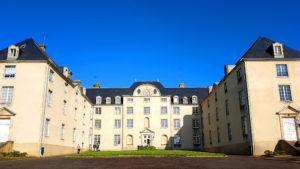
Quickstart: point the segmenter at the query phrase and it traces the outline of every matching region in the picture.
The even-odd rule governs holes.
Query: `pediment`
[[[146,128],[139,133],[153,133],[155,132],[147,128]]]
[[[296,115],[300,113],[300,111],[297,109],[289,105],[287,106],[286,106],[282,108],[278,111],[275,113],[279,115],[290,114],[295,114]]]
[[[1,109],[0,107],[0,116],[12,116],[16,115],[16,113],[10,109],[6,107],[2,107]]]

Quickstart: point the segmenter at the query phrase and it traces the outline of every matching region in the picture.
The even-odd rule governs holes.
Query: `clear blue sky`
[[[42,43],[44,32],[46,33],[46,51],[57,64],[68,66],[73,73],[73,78],[80,79],[84,86],[91,87],[95,81],[99,81],[102,87],[129,87],[135,79],[142,81],[159,79],[165,87],[177,87],[181,80],[189,87],[198,86],[207,86],[223,77],[223,65],[228,64],[234,64],[260,35],[282,43],[300,51],[300,2],[287,0],[283,1],[274,0],[270,1],[261,0],[257,1],[233,1],[227,0],[221,1],[163,0],[139,0],[129,1],[125,0],[71,1],[46,1],[16,0],[14,1],[1,1],[0,16],[1,20],[0,37],[0,49],[28,38],[32,38],[38,43]]]

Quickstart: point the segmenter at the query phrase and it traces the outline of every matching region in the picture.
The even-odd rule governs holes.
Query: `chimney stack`
[[[225,77],[227,75],[234,69],[235,65],[225,65],[224,67],[224,71]]]
[[[93,88],[100,88],[99,83],[97,82],[95,82],[93,86]]]
[[[184,88],[185,86],[185,85],[182,81],[179,85],[180,88]]]
[[[47,47],[43,44],[39,44],[38,46],[39,46],[41,50],[45,52],[46,48]]]

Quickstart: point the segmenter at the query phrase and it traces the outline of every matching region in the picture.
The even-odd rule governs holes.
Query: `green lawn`
[[[90,152],[78,154],[75,154],[67,156],[66,157],[114,157],[162,157],[226,157],[226,155],[221,153],[212,153],[196,151],[178,150],[135,150],[131,151],[108,151]]]

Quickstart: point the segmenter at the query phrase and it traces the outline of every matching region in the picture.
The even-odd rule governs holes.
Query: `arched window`
[[[173,98],[173,102],[174,104],[178,104],[179,102],[179,97],[178,96],[174,96]]]
[[[121,100],[120,96],[116,96],[115,99],[115,104],[121,104]]]
[[[96,99],[96,104],[101,104],[102,100],[103,99],[99,96],[97,96]]]
[[[111,104],[111,98],[110,97],[106,97],[106,104]]]
[[[144,127],[146,128],[150,128],[150,119],[147,117],[146,116],[144,123]]]
[[[188,98],[185,96],[183,99],[183,104],[188,104]]]
[[[127,145],[133,145],[133,136],[131,135],[127,135]]]
[[[161,140],[161,145],[167,145],[168,143],[168,136],[166,135],[162,135]]]
[[[193,104],[197,104],[198,103],[197,100],[197,96],[192,96],[192,102]]]

